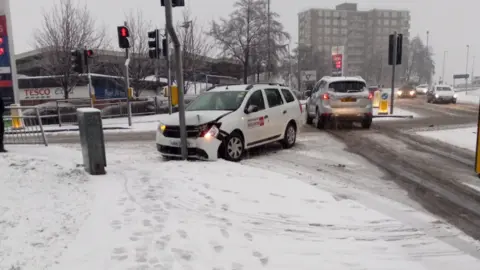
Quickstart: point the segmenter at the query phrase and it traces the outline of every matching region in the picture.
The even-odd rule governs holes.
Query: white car
[[[242,159],[244,152],[248,149],[275,142],[281,142],[284,148],[291,148],[295,143],[301,121],[302,107],[300,103],[289,88],[275,84],[254,84],[250,85],[238,85],[220,86],[203,93],[186,107],[186,120],[188,139],[188,158],[211,160],[222,158],[232,161],[238,161]],[[165,157],[181,157],[179,122],[178,112],[170,115],[165,115],[160,121],[156,135],[157,150]]]
[[[415,90],[416,90],[417,94],[426,94],[429,88],[429,85],[427,84],[420,84],[422,85],[418,85]]]

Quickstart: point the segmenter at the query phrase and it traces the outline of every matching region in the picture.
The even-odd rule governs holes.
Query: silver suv
[[[306,120],[307,124],[315,124],[318,129],[323,129],[328,121],[335,119],[341,121],[356,122],[360,122],[363,128],[367,129],[371,127],[373,110],[372,105],[373,93],[369,92],[364,79],[359,77],[324,77],[316,83],[313,89],[309,94],[306,106]]]

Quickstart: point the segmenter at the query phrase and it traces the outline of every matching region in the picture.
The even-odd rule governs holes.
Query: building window
[[[342,21],[341,19],[341,25],[343,26],[347,26],[347,20],[343,19]]]
[[[333,33],[334,35],[338,35],[339,33],[339,29],[337,28],[333,28]]]
[[[384,26],[389,26],[390,22],[389,20],[384,20],[383,24],[384,22]]]
[[[402,19],[403,18],[408,18],[408,12],[406,11],[405,11],[401,12]]]
[[[324,10],[324,16],[326,17],[330,17],[331,15],[331,11],[326,10],[325,12]]]
[[[347,29],[341,29],[341,33],[342,35],[346,35],[347,33]]]
[[[336,26],[338,26],[339,21],[337,20],[339,19],[334,19],[333,21],[333,25]]]
[[[326,37],[324,38],[325,44],[331,44],[331,37]]]
[[[319,17],[322,17],[323,15],[323,11],[321,10],[317,10],[317,13]]]
[[[398,13],[394,11],[392,11],[392,18],[397,18],[398,17]]]
[[[333,17],[338,18],[336,17],[340,17],[340,15],[338,11],[334,11],[333,13]]]
[[[382,25],[382,20],[378,19],[377,22],[378,25]]]
[[[331,33],[331,28],[325,28],[325,33],[326,35],[330,35]]]
[[[329,19],[325,19],[324,24],[328,26],[331,25],[331,21]]]
[[[386,18],[390,17],[390,12],[384,12],[383,16],[384,14],[384,17],[388,17]]]
[[[396,20],[392,20],[391,23],[392,26],[397,26],[397,21]]]

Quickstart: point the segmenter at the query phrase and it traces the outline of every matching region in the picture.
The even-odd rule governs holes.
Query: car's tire
[[[281,141],[283,148],[288,149],[294,146],[296,142],[297,131],[296,127],[293,123],[289,123],[286,128],[284,133],[284,137]]]
[[[453,100],[452,103],[452,104],[456,104],[457,102],[457,100]]]
[[[365,129],[370,129],[373,119],[371,118],[366,118],[368,119],[364,119],[361,123],[362,128]]]
[[[315,122],[314,120],[315,124],[315,125],[317,129],[324,129],[325,127],[325,121],[324,117],[322,117],[319,113],[318,108],[316,111]]]
[[[306,120],[306,124],[311,125],[313,124],[313,118],[311,117],[310,116],[308,112],[308,107],[306,107],[305,110]]]
[[[223,158],[229,161],[237,162],[241,160],[242,160],[245,150],[244,140],[240,133],[238,132],[233,132],[225,139],[223,143],[224,143],[223,148],[224,149]]]

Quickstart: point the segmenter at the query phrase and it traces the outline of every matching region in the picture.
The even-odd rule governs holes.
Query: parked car
[[[315,124],[318,129],[323,129],[326,123],[334,118],[341,121],[356,122],[360,122],[363,128],[369,129],[372,123],[372,116],[373,112],[372,105],[373,93],[369,92],[364,79],[360,77],[332,77],[326,76],[316,83],[311,93],[306,105],[306,120],[307,124]]]
[[[415,91],[416,89],[417,94],[424,94],[424,96],[427,92],[429,88],[429,85],[427,84],[421,84],[417,86],[416,85]]]

